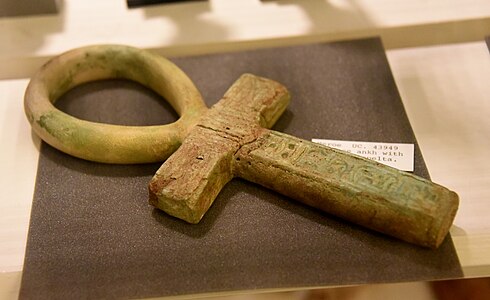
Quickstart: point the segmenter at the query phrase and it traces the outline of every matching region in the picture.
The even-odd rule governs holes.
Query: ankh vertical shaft
[[[443,241],[454,219],[458,206],[458,197],[456,193],[422,178],[375,162],[371,160],[270,130],[264,129],[259,138],[254,142],[244,146],[236,153],[235,176],[254,182],[309,205],[352,222],[415,244],[433,248],[437,248]]]

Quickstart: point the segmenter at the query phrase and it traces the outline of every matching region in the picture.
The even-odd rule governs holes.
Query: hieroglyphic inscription
[[[340,182],[344,185],[350,185],[353,190],[364,191],[396,198],[399,201],[404,202],[406,206],[416,209],[426,209],[432,207],[438,196],[427,181],[420,179],[414,180],[415,176],[389,167],[383,166],[370,160],[335,149],[298,139],[276,132],[272,132],[267,137],[262,147],[254,151],[258,154],[267,156],[271,161],[277,160],[316,175]]]

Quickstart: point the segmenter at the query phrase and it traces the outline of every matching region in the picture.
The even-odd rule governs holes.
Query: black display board
[[[461,277],[462,273],[450,235],[438,250],[425,249],[368,230],[306,206],[257,185],[236,179],[226,185],[199,225],[189,225],[148,205],[147,184],[160,164],[123,166],[92,163],[69,156],[43,144],[41,150],[20,297],[25,299],[136,298],[242,290],[293,288],[371,283],[429,280]],[[320,138],[383,142],[417,143],[401,101],[381,43],[379,39],[360,40],[181,58],[173,60],[193,79],[209,106],[215,103],[241,74],[247,72],[277,80],[287,86],[292,95],[291,105],[273,128],[305,139]],[[59,107],[73,115],[90,120],[133,125],[163,124],[177,119],[159,97],[138,85],[123,81],[104,81],[79,87],[66,94],[58,103]],[[415,150],[415,173],[424,177],[429,176],[417,144]]]
[[[199,1],[206,1],[204,0],[127,0],[127,4],[129,8],[133,8],[138,7],[150,5],[162,4],[180,2],[187,2],[194,1],[192,2]]]

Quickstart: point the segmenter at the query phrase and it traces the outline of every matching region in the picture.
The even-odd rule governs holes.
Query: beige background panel
[[[490,161],[487,156],[490,145],[490,123],[489,119],[490,107],[490,56],[485,42],[388,51],[388,58],[403,101],[416,136],[418,140],[432,179],[459,193],[460,199],[460,207],[451,231],[458,254],[466,276],[490,275],[490,232],[488,195],[490,194]]]
[[[381,35],[387,48],[480,40],[490,27],[490,2],[485,0],[415,0],[411,1],[397,0],[304,0],[300,1],[284,0],[270,1],[248,0],[214,0],[154,6],[128,10],[125,1],[113,0],[95,1],[67,0],[62,3],[59,15],[0,19],[0,64],[2,68],[0,78],[19,78],[28,77],[48,58],[70,49],[85,45],[103,43],[121,43],[140,47],[161,49],[166,56],[176,56],[233,50],[282,44],[286,45],[310,42],[327,41]]]

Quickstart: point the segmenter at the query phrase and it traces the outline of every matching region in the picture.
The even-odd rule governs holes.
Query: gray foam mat
[[[438,250],[431,250],[408,244],[349,223],[244,180],[236,179],[226,185],[199,225],[189,225],[148,205],[147,184],[160,164],[123,166],[98,164],[71,157],[43,144],[41,151],[20,295],[21,299],[136,298],[218,292],[224,291],[287,288],[425,280],[462,277],[462,272],[450,235]],[[317,138],[388,142],[417,143],[392,76],[380,39],[361,40],[249,51],[173,59],[190,76],[202,93],[208,105],[215,103],[242,73],[249,72],[279,81],[288,87],[293,97],[289,107],[274,128],[305,139]],[[57,103],[59,107],[73,115],[90,120],[133,125],[158,124],[174,121],[177,117],[158,96],[135,83],[113,80],[84,85],[69,92]],[[419,149],[416,144],[415,159],[415,173],[424,177],[429,176]]]

